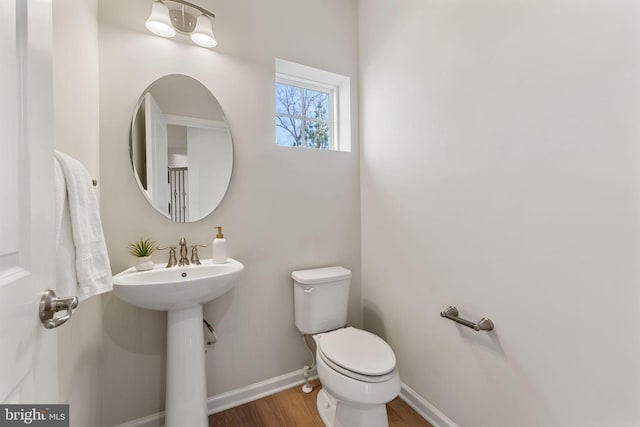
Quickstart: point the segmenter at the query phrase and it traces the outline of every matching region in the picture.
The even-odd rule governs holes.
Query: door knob
[[[72,315],[73,310],[78,307],[78,299],[76,296],[70,297],[57,297],[55,291],[50,289],[48,289],[42,294],[39,306],[39,316],[46,329],[53,329],[65,323]],[[66,315],[54,319],[54,314],[61,311],[66,311]]]

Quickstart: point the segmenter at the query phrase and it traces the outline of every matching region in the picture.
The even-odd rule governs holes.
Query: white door
[[[216,127],[208,128],[204,127],[188,127],[187,131],[190,193],[193,196],[189,199],[196,202],[189,206],[193,217],[196,221],[206,216],[220,203],[226,192],[231,173],[231,167],[233,160],[233,153],[229,138],[228,127]]]
[[[39,319],[38,310],[41,293],[47,288],[55,288],[55,271],[53,177],[53,146],[51,46],[51,0],[0,0],[0,343],[0,403],[58,403],[57,350],[56,330],[46,330]]]
[[[151,94],[147,93],[145,96],[145,120],[147,185],[149,196],[157,208],[166,215],[169,216],[169,196],[168,173],[168,136],[167,121],[165,116],[157,103]]]

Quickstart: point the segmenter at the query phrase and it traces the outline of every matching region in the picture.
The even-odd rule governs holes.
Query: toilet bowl
[[[323,388],[318,394],[317,405],[320,416],[327,427],[388,427],[386,404],[397,396],[400,390],[400,380],[393,352],[386,342],[375,335],[365,331],[350,327],[312,336],[317,344],[316,354],[318,375]]]
[[[326,427],[388,427],[386,404],[397,396],[400,390],[400,380],[393,351],[386,342],[374,334],[352,327],[343,327],[346,323],[351,272],[345,268],[336,266],[291,272],[294,283],[294,296],[295,324],[302,334],[313,336],[316,346],[316,361],[318,376],[323,388],[317,395],[317,408]]]

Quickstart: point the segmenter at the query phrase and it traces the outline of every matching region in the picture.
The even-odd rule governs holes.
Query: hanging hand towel
[[[56,173],[56,224],[57,276],[59,295],[77,295],[80,301],[107,291],[112,290],[112,275],[96,199],[92,186],[92,179],[85,167],[78,161],[62,152],[56,151],[54,164]],[[76,289],[68,287],[74,283],[78,284]]]

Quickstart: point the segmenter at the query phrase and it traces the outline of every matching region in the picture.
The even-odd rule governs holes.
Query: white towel
[[[78,161],[62,152],[56,151],[54,165],[56,176],[56,246],[58,294],[64,296],[78,296],[80,301],[107,291],[112,290],[112,275],[99,213],[97,201],[92,186],[92,179],[85,167]]]
[[[57,294],[60,296],[77,296],[78,290],[77,281],[77,277],[75,269],[75,249],[71,226],[71,221],[65,181],[63,172],[58,160],[54,158],[55,184],[55,192],[56,246],[56,282]]]

